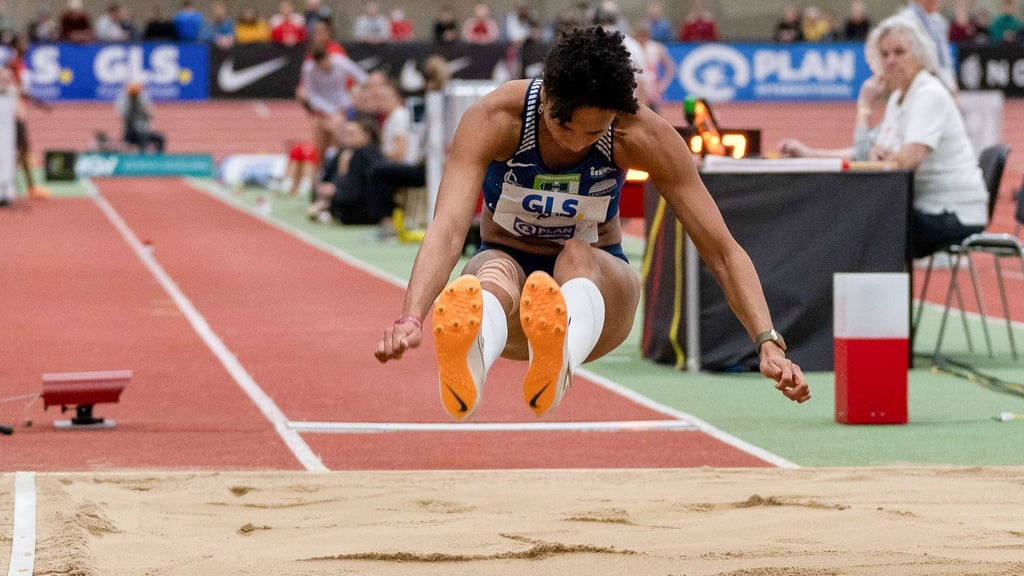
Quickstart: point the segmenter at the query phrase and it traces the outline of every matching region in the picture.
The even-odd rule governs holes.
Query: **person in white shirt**
[[[383,43],[391,40],[391,24],[387,17],[381,14],[379,3],[373,1],[365,3],[364,13],[356,18],[353,25],[353,36],[358,42],[375,43]]]
[[[107,8],[106,12],[97,19],[95,30],[97,40],[108,42],[121,42],[129,40],[129,33],[122,24],[124,19],[123,9],[118,3],[112,3]]]
[[[984,229],[988,220],[988,193],[961,115],[951,94],[935,75],[936,61],[927,37],[913,21],[899,15],[883,20],[869,35],[865,53],[873,69],[881,69],[887,86],[891,92],[869,159],[888,162],[900,168],[914,171],[913,215],[910,240],[910,253],[915,258],[927,256]]]
[[[314,51],[312,58],[303,63],[301,71],[301,81],[296,90],[296,97],[313,118],[314,140],[321,160],[333,140],[333,135],[337,124],[346,118],[352,105],[352,96],[349,90],[351,83],[364,83],[368,76],[361,67],[346,56],[338,54],[330,54],[325,48],[319,48]]]

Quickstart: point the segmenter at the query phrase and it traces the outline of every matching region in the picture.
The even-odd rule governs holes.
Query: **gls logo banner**
[[[131,81],[143,82],[151,99],[155,101],[186,100],[202,100],[208,98],[208,81],[209,73],[208,50],[205,45],[145,43],[132,44],[110,44],[82,45],[62,44],[33,46],[26,56],[30,94],[44,100],[114,100],[125,83]]]
[[[670,55],[677,64],[676,78],[665,94],[666,100],[680,101],[689,96],[703,97],[711,101],[836,101],[855,100],[860,86],[871,74],[863,53],[863,45],[858,43],[782,45],[772,44],[672,44],[668,46]]]

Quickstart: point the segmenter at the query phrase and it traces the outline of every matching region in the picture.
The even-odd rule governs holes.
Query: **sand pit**
[[[36,477],[38,526],[35,574],[221,576],[225,575],[454,574],[591,576],[595,574],[760,576],[883,575],[1024,575],[1024,468],[879,468],[873,469],[726,469],[421,472],[337,472],[321,474],[294,472],[154,472],[41,474]],[[0,515],[0,570],[10,555],[13,474],[2,475]]]

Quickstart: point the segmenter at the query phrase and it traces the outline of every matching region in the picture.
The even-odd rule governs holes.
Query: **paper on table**
[[[716,156],[708,156],[703,159],[702,172],[711,173],[753,173],[776,172],[838,172],[846,169],[847,163],[841,159],[797,158],[775,159],[735,159],[730,157]]]

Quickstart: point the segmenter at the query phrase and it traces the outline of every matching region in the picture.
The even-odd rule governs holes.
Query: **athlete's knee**
[[[518,310],[522,285],[525,280],[525,274],[517,263],[509,257],[494,257],[488,259],[477,268],[476,276],[480,282],[482,288],[495,295],[499,300],[508,314],[513,314]]]

